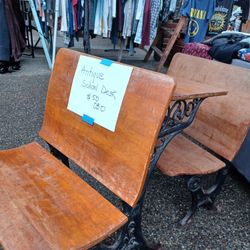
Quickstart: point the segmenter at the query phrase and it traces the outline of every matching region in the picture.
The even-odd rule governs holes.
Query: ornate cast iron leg
[[[112,245],[102,244],[95,248],[97,250],[130,250],[134,249],[149,250],[155,250],[160,249],[160,245],[149,245],[146,241],[142,233],[141,226],[141,219],[142,205],[143,201],[142,198],[134,208],[132,208],[128,205],[124,203],[123,206],[124,210],[123,212],[127,215],[128,215],[129,220],[119,233],[119,234],[116,241]]]
[[[189,222],[190,222],[190,220],[193,215],[198,207],[200,197],[203,195],[201,187],[201,177],[197,176],[192,176],[188,178],[187,183],[187,187],[188,189],[191,193],[192,199],[192,203],[191,207],[186,214],[183,219],[180,220],[180,224],[183,225],[184,225]]]
[[[210,188],[205,190],[202,186],[202,180],[200,176],[194,176],[188,177],[187,181],[187,185],[188,189],[191,193],[192,197],[192,203],[191,207],[186,214],[179,222],[181,225],[185,225],[186,223],[190,222],[193,215],[198,208],[203,207],[211,209],[213,207],[214,203],[215,200],[220,191],[222,186],[229,171],[229,167],[227,164],[226,167],[222,169],[220,169],[217,173],[216,179],[214,183]]]
[[[142,209],[145,196],[147,187],[148,187],[151,175],[156,166],[156,163],[158,160],[162,151],[164,150],[163,147],[165,147],[167,142],[165,142],[157,147],[155,147],[154,152],[152,156],[144,187],[141,196],[139,200],[134,208],[131,207],[127,204],[123,202],[123,210],[124,214],[126,214],[128,218],[128,222],[123,227],[119,234],[115,243],[111,245],[101,244],[95,249],[102,250],[115,250],[113,249],[122,250],[138,249],[145,250],[155,250],[160,249],[160,244],[155,245],[151,245],[147,243],[143,235],[141,225],[141,221]]]

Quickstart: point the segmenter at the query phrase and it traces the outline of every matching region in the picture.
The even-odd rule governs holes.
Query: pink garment
[[[201,43],[188,43],[186,44],[185,44],[182,52],[186,54],[187,54],[203,58],[212,60],[212,58],[208,53],[208,52],[210,48],[209,46]]]

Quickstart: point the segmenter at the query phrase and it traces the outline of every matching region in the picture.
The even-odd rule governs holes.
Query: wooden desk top
[[[225,95],[229,92],[228,91],[203,83],[193,81],[182,78],[174,78],[174,80],[176,84],[176,88],[172,98],[172,101],[184,100],[198,98],[203,98],[215,96],[220,96]]]

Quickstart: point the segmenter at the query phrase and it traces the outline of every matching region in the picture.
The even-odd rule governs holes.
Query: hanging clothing
[[[6,15],[8,26],[10,31],[16,31],[14,32],[10,32],[11,52],[11,57],[13,57],[14,61],[18,61],[22,54],[22,53],[26,46],[25,41],[22,30],[23,30],[22,23],[23,25],[23,20],[21,20],[21,15],[19,7],[19,2],[14,0],[5,0],[5,7]]]
[[[0,61],[9,61],[10,59],[10,46],[9,31],[7,23],[6,15],[5,10],[5,6],[4,1],[6,0],[0,0],[0,18],[1,22],[0,29]]]
[[[206,0],[208,1],[200,0],[186,0],[183,5],[181,12],[182,16],[187,16],[189,19],[189,21],[185,37],[185,43],[192,42],[203,42],[204,39],[207,32],[208,24],[214,13],[215,7],[215,0]]]
[[[95,19],[94,34],[101,35],[102,33],[102,26],[103,10],[103,1],[97,1],[96,11],[95,15]]]
[[[141,44],[142,38],[142,34],[143,18],[144,12],[145,0],[139,0],[138,6],[137,10],[136,19],[140,21],[138,21],[137,29],[135,37],[134,42],[138,44]]]
[[[142,35],[142,43],[141,43],[143,47],[150,44],[150,30],[151,14],[151,0],[146,0],[144,10],[143,20]]]
[[[125,37],[130,37],[132,33],[133,14],[134,12],[134,0],[127,0],[124,6],[124,16],[123,31],[122,35],[125,40],[127,38]]]
[[[173,15],[173,19],[175,20],[179,20],[181,15],[180,11],[181,9],[183,0],[177,0],[176,2],[176,6],[175,11]]]
[[[109,24],[109,15],[112,15],[111,10],[111,0],[103,0],[104,4],[103,3],[103,8],[102,25],[103,25],[102,28],[102,33],[103,37],[107,38],[109,34],[108,30]]]
[[[91,49],[90,47],[89,34],[89,0],[85,0],[84,3],[84,15],[85,19],[84,20],[83,37],[84,52],[86,53],[90,53]]]
[[[78,4],[78,0],[72,0],[73,10],[74,25],[74,29],[77,33],[78,29],[78,20],[77,16]]]
[[[151,45],[156,36],[158,26],[159,16],[161,4],[161,0],[152,0],[151,5],[151,14],[150,31],[150,45]]]
[[[250,7],[249,4],[250,6],[249,0],[234,0],[234,5],[236,5],[240,7],[241,7],[242,11],[242,22],[245,23],[248,19],[250,9],[248,8]]]
[[[90,12],[89,19],[89,30],[94,31],[95,23],[95,17],[97,2],[97,0],[90,0],[89,5],[89,14]]]
[[[66,0],[61,0],[61,30],[62,32],[66,32],[68,31],[67,16],[67,7],[68,1]]]
[[[115,18],[116,16],[116,9],[117,11],[116,6],[116,0],[112,0],[112,18]]]
[[[209,25],[208,34],[211,35],[215,35],[221,33],[221,32],[226,30],[228,25],[228,21],[231,16],[232,9],[233,5],[233,0],[217,0],[214,14],[211,19]]]
[[[171,1],[169,9],[171,13],[174,13],[176,9],[177,0],[171,0]]]
[[[67,14],[68,28],[69,35],[71,35],[71,37],[74,33],[74,22],[73,9],[73,5],[72,0],[68,0],[67,10]]]
[[[170,8],[171,0],[163,0],[162,13],[162,21],[163,23],[167,23],[170,13]]]

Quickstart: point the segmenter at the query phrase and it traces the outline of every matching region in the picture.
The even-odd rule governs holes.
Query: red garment
[[[146,0],[144,10],[143,20],[142,35],[142,39],[141,44],[142,46],[149,45],[150,45],[150,31],[151,13],[151,0]]]
[[[212,58],[208,53],[208,52],[210,48],[209,46],[201,43],[188,43],[186,44],[185,44],[182,52],[186,54],[187,54],[203,58],[212,60]]]

